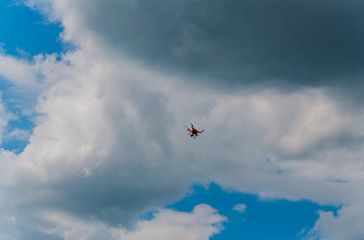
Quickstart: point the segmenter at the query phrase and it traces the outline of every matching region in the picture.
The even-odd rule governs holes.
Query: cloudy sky
[[[225,240],[244,239],[355,240],[364,238],[364,109],[362,93],[364,89],[364,2],[359,0],[308,0],[304,1],[266,0],[179,0],[3,0],[0,5],[0,240],[78,239],[165,240]],[[187,134],[185,126],[191,121],[200,129],[206,129],[202,136],[193,140]]]

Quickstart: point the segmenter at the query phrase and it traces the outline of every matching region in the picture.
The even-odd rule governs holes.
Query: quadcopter
[[[199,129],[198,131],[190,121],[191,128],[188,128],[187,126],[187,131],[189,132],[189,136],[193,138],[194,140],[198,135],[199,134],[204,132],[204,130],[199,131]]]

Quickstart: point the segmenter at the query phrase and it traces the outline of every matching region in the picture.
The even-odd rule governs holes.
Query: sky
[[[209,240],[242,239],[355,240],[364,238],[364,177],[364,110],[363,106],[364,20],[364,2],[357,0],[340,1],[228,0],[185,0],[181,1],[149,0],[4,0],[0,5],[0,239],[47,239],[63,240],[93,239],[152,240],[174,239]],[[185,128],[191,122],[205,132],[195,139],[189,138]]]

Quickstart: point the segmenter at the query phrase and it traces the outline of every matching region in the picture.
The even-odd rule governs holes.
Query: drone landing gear
[[[191,134],[190,137],[192,137],[194,140],[197,136],[198,135]]]

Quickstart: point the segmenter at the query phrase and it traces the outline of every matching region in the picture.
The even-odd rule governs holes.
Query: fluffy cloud
[[[233,208],[233,210],[238,211],[240,213],[244,213],[247,207],[245,204],[239,203],[241,204],[236,204]]]
[[[25,87],[34,87],[34,84],[36,84],[37,78],[36,73],[30,64],[29,64],[25,61],[17,59],[11,56],[3,55],[5,54],[0,53],[0,72],[1,76],[10,81],[18,86],[22,85]]]
[[[227,188],[258,194],[263,197],[297,199],[305,198],[321,203],[345,204],[361,212],[363,172],[363,112],[361,107],[336,97],[330,87],[305,87],[290,91],[282,91],[278,88],[250,88],[229,93],[216,87],[210,87],[197,76],[188,80],[181,76],[176,77],[167,70],[171,56],[178,56],[176,65],[197,53],[201,54],[202,59],[192,58],[199,62],[212,55],[211,65],[218,66],[216,70],[219,74],[232,71],[247,61],[243,61],[229,69],[216,63],[226,61],[215,56],[230,56],[222,40],[215,39],[213,43],[206,42],[206,29],[201,29],[210,15],[220,9],[227,14],[233,10],[234,0],[220,6],[215,1],[206,8],[202,19],[195,19],[197,15],[188,6],[203,8],[204,1],[186,1],[175,7],[172,3],[163,8],[159,0],[142,19],[133,22],[134,14],[149,11],[150,3],[139,1],[92,1],[28,1],[29,5],[49,15],[51,20],[60,20],[65,28],[63,39],[77,44],[78,49],[63,55],[61,61],[56,61],[56,56],[38,56],[30,63],[2,55],[2,60],[13,66],[22,66],[16,70],[0,69],[0,73],[20,88],[26,76],[31,76],[31,83],[37,83],[34,110],[38,115],[28,146],[18,155],[3,151],[0,172],[0,208],[7,217],[0,221],[13,226],[15,234],[26,225],[33,234],[53,234],[66,239],[90,238],[99,234],[137,239],[158,226],[183,232],[187,220],[196,221],[201,229],[191,229],[191,239],[206,239],[220,230],[213,225],[224,220],[206,205],[199,206],[190,214],[163,210],[151,221],[137,222],[137,215],[174,201],[183,196],[193,182],[206,183],[214,181]],[[327,233],[331,225],[340,222],[342,231],[347,232],[349,219],[355,219],[355,215],[343,208],[341,215],[335,217],[322,213],[313,231]],[[206,128],[204,135],[196,141],[190,141],[182,127],[189,121],[193,121],[197,127]],[[135,27],[163,23],[154,33],[129,31],[126,22]],[[175,36],[180,36],[179,47],[174,43],[154,46],[167,40],[159,39],[169,31]],[[283,66],[268,66],[269,57],[262,66],[267,69],[267,79],[277,76],[268,72],[275,67],[281,72]],[[187,61],[180,65],[190,71],[192,66],[207,70],[211,68]],[[139,226],[142,230],[127,233],[117,228],[120,224],[125,227]],[[169,21],[169,9],[182,11],[175,15],[177,22]],[[46,212],[50,219],[39,218],[38,212]],[[148,54],[155,56],[155,65],[148,60]],[[258,56],[253,63],[260,63],[265,56]],[[321,47],[323,40],[316,39],[313,43]],[[311,67],[308,56],[304,55],[306,65]],[[177,220],[168,224],[165,216]],[[243,71],[254,70],[248,63]],[[127,14],[120,14],[119,9],[127,9]],[[140,55],[137,49],[146,53],[146,58]],[[226,40],[233,39],[228,30]],[[298,37],[306,33],[298,29]],[[239,76],[247,76],[247,72],[239,72]],[[337,66],[329,61],[326,67]],[[252,36],[246,43],[255,42]],[[298,48],[297,52],[304,52],[305,48]],[[154,20],[155,12],[161,17]],[[90,20],[91,16],[102,19]],[[250,16],[255,22],[260,19]],[[233,55],[232,60],[241,57]],[[183,24],[178,19],[186,19]],[[151,33],[152,37],[142,35]],[[135,58],[143,60],[136,63]],[[330,14],[328,20],[334,20]],[[162,55],[155,55],[154,50]]]
[[[156,213],[152,220],[143,220],[138,223],[133,231],[128,231],[119,227],[109,227],[101,222],[95,221],[86,222],[64,214],[55,212],[47,213],[42,214],[45,221],[49,222],[52,226],[47,229],[43,229],[47,234],[61,237],[66,240],[81,239],[112,239],[135,240],[147,239],[150,240],[178,239],[207,240],[213,235],[222,231],[222,224],[227,218],[218,214],[216,210],[207,205],[202,204],[196,206],[191,213],[172,211],[174,210],[162,210]]]
[[[190,181],[182,176],[183,168],[178,162],[168,161],[170,154],[168,126],[173,123],[173,118],[162,103],[160,94],[147,92],[142,86],[136,88],[144,96],[144,100],[134,99],[128,92],[130,86],[124,88],[119,80],[118,72],[107,67],[108,64],[96,62],[94,66],[92,61],[77,67],[77,71],[72,67],[63,67],[60,79],[55,79],[54,85],[43,92],[36,110],[40,116],[26,149],[18,156],[18,160],[9,165],[3,176],[8,182],[12,182],[12,189],[17,188],[19,192],[29,191],[33,200],[20,198],[19,204],[28,204],[33,201],[36,206],[44,206],[50,203],[54,208],[68,209],[86,217],[90,214],[117,223],[132,216],[155,201],[167,198],[175,199],[188,189]],[[160,134],[153,128],[159,125],[167,130],[166,134]],[[80,55],[75,54],[72,61],[79,62]],[[160,115],[153,115],[156,111]],[[151,107],[150,112],[145,110]]]
[[[363,228],[364,224],[363,217],[363,207],[356,205],[350,206],[345,206],[338,212],[337,216],[330,212],[324,212],[322,211],[318,213],[320,217],[313,228],[305,239],[311,240],[318,239],[331,239],[335,240],[344,239],[350,239],[355,240],[362,239],[364,233]]]

